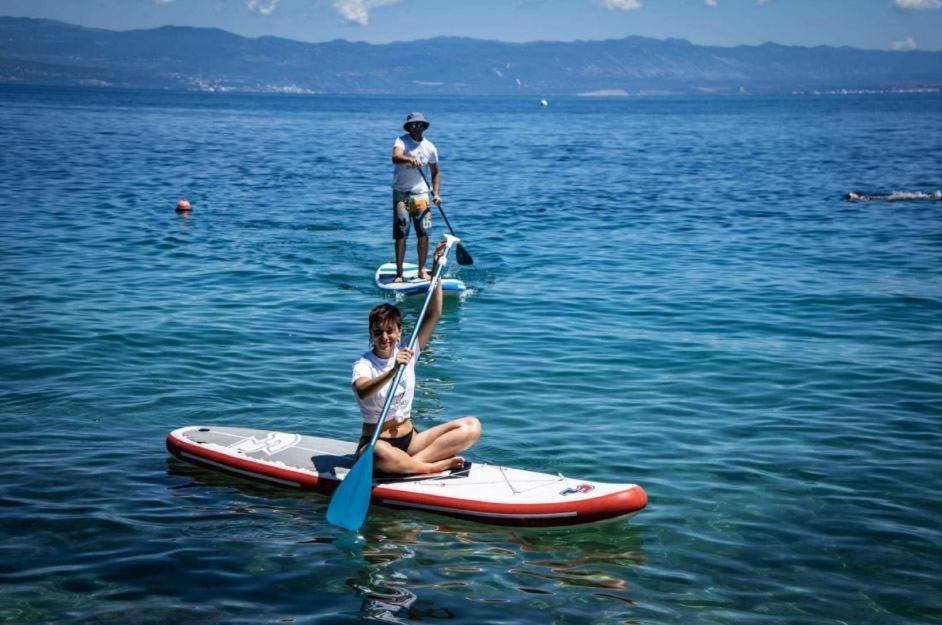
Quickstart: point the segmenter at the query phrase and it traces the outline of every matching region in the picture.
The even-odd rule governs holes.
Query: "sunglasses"
[[[412,129],[417,129],[424,128],[426,124],[419,122],[414,122],[407,124],[407,128]]]

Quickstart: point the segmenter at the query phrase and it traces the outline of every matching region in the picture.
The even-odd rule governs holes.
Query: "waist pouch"
[[[408,204],[410,212],[414,215],[420,214],[429,208],[428,193],[423,193],[421,194],[414,194],[410,195]]]

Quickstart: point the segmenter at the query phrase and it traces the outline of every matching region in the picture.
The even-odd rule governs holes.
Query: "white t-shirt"
[[[420,352],[418,342],[415,347],[413,358],[406,367],[395,394],[386,421],[395,419],[397,423],[401,423],[410,418],[415,386],[415,364]],[[372,379],[384,373],[395,366],[395,357],[399,350],[408,345],[404,342],[400,342],[390,359],[383,359],[376,356],[372,350],[365,353],[354,363],[352,381],[364,377]],[[385,386],[376,393],[366,399],[362,399],[354,392],[364,423],[373,424],[377,423],[388,394],[391,379]]]
[[[408,133],[395,139],[394,148],[403,148],[405,156],[412,158],[419,158],[424,165],[439,163],[437,150],[433,143],[423,137],[421,143],[414,141]],[[419,171],[410,165],[394,163],[393,189],[401,192],[424,193],[430,190],[423,180]]]

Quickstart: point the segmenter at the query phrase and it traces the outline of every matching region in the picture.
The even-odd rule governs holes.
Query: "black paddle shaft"
[[[458,243],[456,249],[456,260],[461,265],[470,265],[474,262],[472,257],[466,250],[461,243]],[[449,230],[453,236],[458,237],[451,225],[444,210],[440,205],[436,204]],[[434,193],[433,189],[429,182],[429,181],[424,172],[423,168],[419,167],[418,170],[430,193]]]

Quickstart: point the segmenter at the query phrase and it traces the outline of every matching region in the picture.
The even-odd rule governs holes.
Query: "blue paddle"
[[[356,532],[362,525],[367,515],[372,491],[373,469],[373,451],[392,403],[398,385],[404,373],[406,364],[398,364],[381,413],[369,444],[333,494],[328,507],[327,518],[329,523]],[[453,245],[459,242],[459,238],[445,234],[446,247],[431,280],[428,292],[408,342],[408,349],[413,350],[418,336],[418,332],[447,261],[448,252]]]
[[[456,259],[459,265],[471,265],[474,263],[473,259],[460,242],[456,246]],[[456,237],[456,239],[460,241],[454,231],[441,205],[436,205],[440,212],[452,236]],[[421,175],[423,180],[428,188],[430,193],[434,193],[428,179],[425,174],[423,169],[421,167],[417,169]]]

